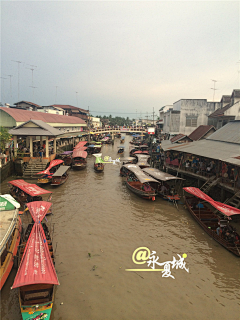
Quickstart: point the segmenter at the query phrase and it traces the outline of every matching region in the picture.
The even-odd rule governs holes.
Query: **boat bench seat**
[[[43,291],[31,293],[27,293],[23,294],[23,297],[25,301],[33,300],[34,298],[34,300],[38,299],[49,298],[50,294],[49,290],[45,290]]]
[[[218,222],[218,219],[216,218],[200,218],[201,221],[205,221]]]

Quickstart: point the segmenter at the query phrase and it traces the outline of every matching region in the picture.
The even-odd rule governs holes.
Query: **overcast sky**
[[[223,94],[231,95],[233,89],[239,88],[239,38],[239,24],[240,14],[238,1],[116,1],[1,1],[1,76],[2,102],[13,104],[20,100],[30,101],[40,105],[67,104],[90,110],[92,114],[128,116],[132,118],[149,116],[154,110],[156,114],[163,105],[170,105],[181,99],[204,99],[213,100],[213,91],[215,79],[215,101],[219,101]]]

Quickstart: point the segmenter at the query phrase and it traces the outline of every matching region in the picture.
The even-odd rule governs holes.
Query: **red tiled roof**
[[[216,131],[215,127],[211,125],[201,125],[197,128],[188,136],[191,140],[196,141],[200,139],[209,132],[212,128]]]
[[[0,111],[1,110],[7,113],[15,119],[15,121],[20,122],[25,122],[32,119],[33,120],[41,120],[47,123],[59,123],[78,124],[86,124],[86,122],[82,119],[78,117],[70,116],[59,115],[53,114],[34,111],[30,111],[10,108],[0,107]]]
[[[21,104],[22,103],[29,104],[31,106],[35,106],[41,108],[41,106],[31,102],[25,101],[21,101],[13,104],[16,105],[16,106]]]
[[[171,142],[173,143],[178,141],[187,136],[183,134],[179,134],[170,139]]]
[[[207,117],[217,117],[224,116],[224,112],[230,108],[232,106],[229,104],[228,103],[225,107],[221,108],[220,108],[216,110],[211,114]]]

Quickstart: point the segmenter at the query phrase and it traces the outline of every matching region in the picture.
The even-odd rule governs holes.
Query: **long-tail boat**
[[[199,189],[192,187],[186,187],[182,189],[193,196],[184,195],[185,202],[188,209],[191,215],[204,230],[207,234],[224,247],[229,251],[236,255],[236,256],[240,257],[240,237],[234,228],[230,225],[229,221],[236,216],[240,217],[240,210],[236,208],[214,200]],[[223,220],[219,217],[220,213],[225,219]],[[206,206],[207,202],[210,206]],[[223,225],[222,221],[226,221]],[[214,212],[216,210],[218,214]]]
[[[33,226],[24,251],[16,277],[13,284],[12,289],[19,288],[19,300],[21,312],[23,320],[31,320],[42,319],[49,320],[50,318],[54,300],[54,296],[55,286],[59,284],[54,265],[49,249],[48,242],[45,235],[41,222],[48,208],[43,205],[39,207],[39,202],[30,204],[29,209],[35,222]]]
[[[137,159],[137,164],[141,169],[150,167],[149,161],[150,157],[149,155],[143,154],[137,154],[135,153],[134,155]]]
[[[173,202],[180,200],[180,196],[177,192],[177,182],[181,182],[184,180],[181,178],[177,177],[165,172],[163,172],[156,168],[143,168],[142,170],[148,175],[152,177],[158,181],[159,183],[154,186],[153,184],[153,186],[157,192],[159,196],[166,200]]]
[[[64,161],[60,159],[54,159],[56,160],[52,160],[49,165],[46,169],[42,171],[37,173],[42,175],[42,177],[38,179],[38,184],[47,184],[51,182],[52,180],[52,176],[54,173]]]
[[[94,154],[92,155],[96,157],[96,159],[94,165],[94,170],[97,172],[103,172],[104,170],[104,163],[105,163],[103,159],[101,158],[102,154],[101,153],[99,154]]]
[[[123,136],[121,136],[120,141],[120,143],[124,143],[125,139],[125,137]]]
[[[22,208],[26,203],[34,201],[40,201],[44,200],[43,197],[48,197],[47,201],[50,201],[52,197],[52,192],[47,190],[43,189],[35,184],[31,184],[21,179],[17,180],[13,180],[8,182],[10,185],[10,194],[21,204]]]
[[[64,165],[66,165],[70,166],[72,163],[72,156],[71,156],[73,151],[65,151],[59,155],[64,162]]]
[[[73,148],[76,149],[81,148],[85,146],[87,143],[87,141],[81,141]]]
[[[158,181],[151,177],[145,174],[138,165],[134,164],[127,164],[122,166],[128,171],[126,185],[129,189],[137,195],[144,199],[153,200],[155,200],[156,192],[151,186],[150,183],[153,182],[158,183]]]
[[[69,174],[68,176],[68,171],[70,168],[70,166],[61,166],[52,176],[52,181],[51,185],[56,186],[58,186],[66,182],[68,178]]]
[[[0,290],[1,290],[9,275],[11,271],[14,264],[14,260],[16,257],[18,251],[18,247],[20,243],[21,236],[22,226],[21,220],[18,214],[19,212],[20,205],[10,194],[0,195],[0,215],[1,219],[0,246],[1,265],[0,274]]]
[[[118,147],[118,149],[117,153],[119,154],[123,154],[124,152],[124,147],[122,146],[123,147]]]
[[[72,158],[72,169],[77,170],[82,170],[86,168],[87,164],[86,157],[87,159],[87,152],[82,150],[82,148],[78,148],[73,151]]]

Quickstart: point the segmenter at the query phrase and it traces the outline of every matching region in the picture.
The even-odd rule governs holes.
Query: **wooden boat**
[[[118,147],[118,152],[116,153],[120,154],[123,154],[124,152],[124,147]]]
[[[134,156],[134,152],[141,150],[139,148],[141,147],[134,145],[130,147],[129,157],[130,155],[130,157]]]
[[[122,164],[129,164],[132,163],[130,164],[136,163],[136,158],[134,157],[126,157],[124,158],[120,158]]]
[[[98,154],[93,154],[94,157],[95,155],[96,159],[94,165],[94,170],[97,172],[103,172],[104,170],[104,163],[105,163],[103,159],[101,158],[102,154],[100,153]]]
[[[62,153],[61,152],[60,156],[63,161],[64,161],[64,165],[70,166],[72,163],[72,156],[71,156],[73,151],[66,151]]]
[[[141,169],[150,167],[149,160],[150,160],[150,156],[145,154],[137,154],[135,153],[134,155],[137,159],[137,164]]]
[[[120,142],[120,143],[124,143],[125,141],[125,137],[121,137]]]
[[[157,182],[158,181],[146,175],[137,164],[127,164],[122,166],[129,172],[127,175],[126,186],[133,192],[137,195],[144,199],[153,200],[155,200],[156,193],[154,189],[151,187],[150,182]]]
[[[62,185],[62,184],[66,182],[69,176],[67,171],[70,169],[70,166],[62,166],[53,174],[52,178],[52,182],[51,185],[56,186]]]
[[[52,197],[52,192],[41,188],[35,184],[31,184],[21,179],[17,180],[13,180],[8,182],[10,186],[10,193],[20,204],[23,208],[28,202],[37,201],[42,201],[44,197],[48,197],[47,201],[50,201]]]
[[[52,176],[54,173],[64,161],[60,159],[54,159],[56,160],[52,160],[49,165],[48,168],[42,171],[37,173],[42,175],[42,177],[38,179],[38,184],[47,184],[51,182],[52,180]]]
[[[12,269],[18,251],[18,247],[20,243],[21,236],[22,226],[21,220],[18,214],[19,212],[20,205],[11,195],[8,194],[0,196],[0,211],[1,221],[0,244],[1,265],[0,274],[0,290],[1,290],[7,279]]]
[[[82,170],[86,168],[87,164],[86,157],[87,159],[87,153],[86,151],[82,151],[81,148],[74,150],[72,156],[72,168],[75,170]]]
[[[88,154],[91,154],[98,153],[102,150],[101,149],[102,146],[98,144],[94,145],[96,144],[92,144],[88,146],[88,152],[87,150]]]
[[[59,284],[54,266],[53,259],[49,250],[49,245],[42,224],[40,223],[47,212],[49,203],[46,202],[46,207],[43,202],[39,207],[39,202],[32,202],[29,206],[29,210],[35,222],[33,226],[25,247],[18,271],[13,284],[12,289],[19,288],[19,302],[23,320],[50,319],[54,300],[54,296],[55,286]]]
[[[207,234],[224,247],[229,251],[236,255],[236,256],[240,257],[240,237],[237,233],[235,229],[231,226],[228,219],[233,219],[234,216],[240,215],[240,210],[222,203],[215,201],[210,197],[197,188],[191,187],[187,187],[182,189],[193,196],[184,195],[185,202],[188,209],[190,213],[195,220],[204,230]],[[221,220],[219,216],[215,213],[212,207],[218,210],[218,212],[225,217],[225,220]],[[210,204],[212,208],[206,206],[206,202]],[[223,225],[222,221],[226,222]]]
[[[143,168],[143,171],[148,175],[154,178],[155,179],[159,182],[157,185],[153,186],[157,192],[158,195],[162,197],[162,198],[171,202],[175,202],[181,199],[180,198],[180,197],[176,190],[177,188],[177,182],[181,182],[184,180],[183,179],[161,171],[159,169],[153,168]]]

